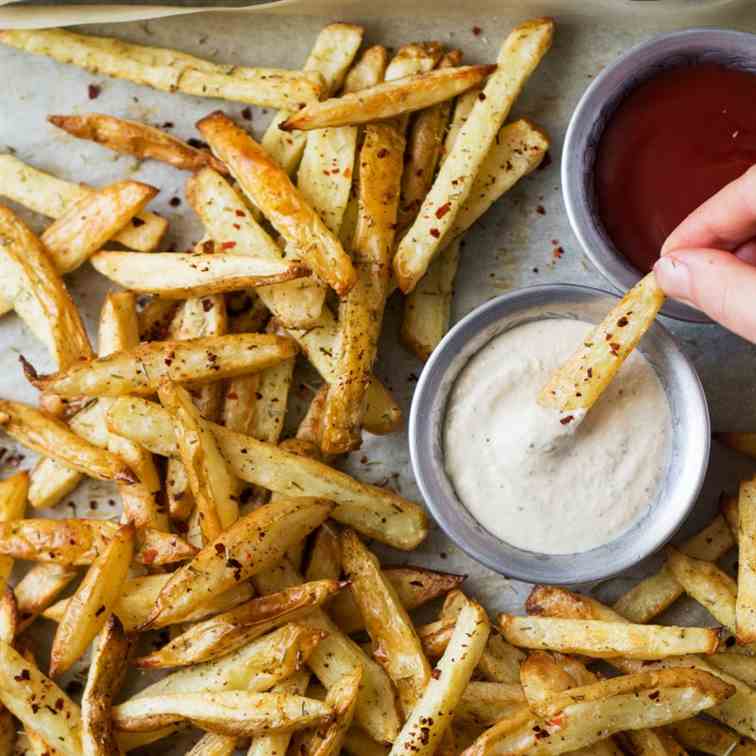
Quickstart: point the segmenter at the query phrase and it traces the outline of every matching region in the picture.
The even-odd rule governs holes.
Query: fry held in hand
[[[91,257],[92,264],[97,271],[124,287],[140,293],[148,293],[169,299],[186,299],[264,286],[303,277],[308,274],[306,267],[233,254],[206,254],[146,253],[103,251]]]
[[[385,119],[427,108],[454,97],[477,85],[484,79],[496,71],[496,65],[478,65],[442,69],[383,83],[363,90],[309,105],[288,118],[278,127],[286,131],[305,130],[359,124]]]
[[[185,341],[144,342],[134,349],[118,352],[106,357],[79,364],[56,374],[41,377],[26,363],[25,370],[30,381],[42,391],[50,391],[63,396],[119,396],[127,394],[149,395],[155,392],[162,381],[192,382],[214,381],[261,370],[296,354],[296,343],[288,338],[263,334],[240,334],[217,337],[199,338]]]

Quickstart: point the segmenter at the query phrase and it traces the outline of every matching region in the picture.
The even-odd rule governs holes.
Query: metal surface
[[[429,510],[447,535],[470,556],[504,575],[532,583],[577,584],[606,579],[634,565],[663,545],[687,518],[699,494],[708,465],[710,429],[708,410],[703,390],[694,369],[663,326],[655,323],[644,337],[640,349],[659,376],[671,408],[672,434],[664,478],[647,512],[632,527],[611,543],[582,553],[566,555],[546,555],[515,548],[482,528],[459,500],[445,472],[442,434],[449,396],[460,373],[472,357],[498,335],[527,322],[549,318],[570,318],[598,323],[617,301],[613,294],[582,286],[553,285],[525,288],[500,296],[469,314],[451,330],[426,364],[413,399],[409,429],[410,454],[418,485]]]
[[[622,99],[642,82],[665,69],[702,62],[715,62],[752,72],[756,71],[756,35],[721,29],[690,29],[661,35],[634,47],[602,71],[586,91],[575,110],[567,130],[562,158],[561,175],[565,208],[573,230],[585,253],[603,276],[617,289],[623,292],[631,288],[642,276],[617,249],[605,230],[599,216],[593,173],[596,154],[605,126]],[[676,319],[696,323],[708,323],[709,319],[698,310],[677,302],[668,301],[662,313]]]

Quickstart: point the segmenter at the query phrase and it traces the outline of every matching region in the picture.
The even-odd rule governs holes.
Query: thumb
[[[680,249],[663,256],[656,264],[654,270],[659,284],[668,296],[694,306],[730,330],[751,341],[756,343],[756,268],[728,252],[710,249]]]

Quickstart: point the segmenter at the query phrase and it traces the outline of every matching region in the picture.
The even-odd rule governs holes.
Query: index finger
[[[662,255],[682,248],[712,248],[732,251],[745,242],[756,236],[756,164],[741,176],[727,185],[691,213],[669,236],[662,247]]]

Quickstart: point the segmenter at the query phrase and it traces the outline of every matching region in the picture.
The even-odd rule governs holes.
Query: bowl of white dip
[[[563,363],[618,301],[614,294],[583,286],[549,285],[522,289],[500,296],[470,313],[449,332],[426,364],[414,395],[409,424],[410,454],[418,485],[433,516],[452,541],[471,556],[501,574],[529,582],[576,584],[604,579],[626,569],[658,549],[674,535],[695,504],[709,463],[710,423],[705,394],[693,367],[661,324],[654,323],[604,394],[583,418],[538,406],[537,395],[556,367]]]

